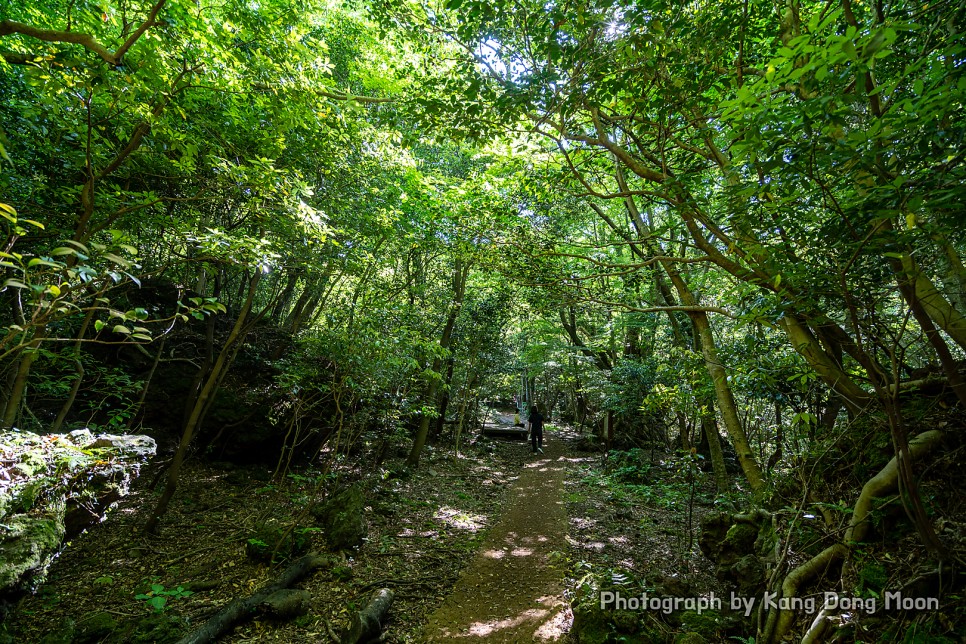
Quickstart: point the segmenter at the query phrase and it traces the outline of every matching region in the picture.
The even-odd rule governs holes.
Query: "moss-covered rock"
[[[720,639],[720,632],[722,625],[720,615],[715,611],[685,611],[680,615],[681,629],[687,633],[701,636],[704,640],[715,641]]]
[[[740,558],[731,568],[731,576],[733,581],[737,584],[739,594],[745,596],[753,596],[764,586],[766,579],[766,573],[765,568],[759,557],[754,554],[749,554]]]
[[[352,568],[345,566],[337,566],[332,569],[331,574],[337,581],[344,582],[350,581],[354,575]]]
[[[32,515],[16,515],[5,520],[0,536],[0,589],[8,589],[28,581],[32,584],[39,582],[58,549],[65,533],[64,522],[65,505],[62,498],[58,503],[54,503],[44,512]]]
[[[39,644],[72,644],[76,633],[76,625],[73,619],[64,618],[55,629],[47,633],[39,640]]]
[[[645,613],[638,610],[624,610],[602,609],[597,592],[585,589],[583,597],[572,604],[573,622],[570,633],[581,644],[607,644],[619,642],[662,642],[667,639],[661,626],[654,620],[645,618]]]
[[[30,482],[23,486],[11,499],[6,508],[10,513],[26,513],[30,511],[37,502],[39,498],[45,482],[41,479]]]
[[[109,613],[103,612],[98,612],[79,620],[76,625],[75,634],[71,644],[87,644],[102,641],[113,633],[118,627],[118,622],[116,618]]]
[[[317,521],[317,525],[323,529],[327,541],[332,549],[339,550],[354,548],[362,544],[367,532],[365,517],[365,500],[361,484],[356,483],[333,496],[322,505],[311,512]]]
[[[95,435],[84,429],[64,434],[39,435],[19,430],[0,431],[0,459],[16,464],[6,470],[7,479],[0,494],[0,591],[14,591],[38,583],[65,536],[69,538],[101,520],[108,507],[124,495],[142,463],[156,452],[155,441],[148,436],[130,435]]]
[[[287,620],[307,614],[311,603],[311,595],[308,591],[299,589],[283,589],[277,591],[266,598],[259,607],[263,614],[277,620]]]
[[[745,515],[733,515],[721,513],[705,517],[702,522],[699,546],[703,554],[715,563],[718,578],[736,585],[740,594],[754,597],[764,590],[765,574],[765,562],[774,562],[775,550],[778,539],[769,516],[762,511]]]
[[[134,623],[127,630],[118,641],[124,641],[133,644],[167,644],[175,642],[181,639],[187,626],[182,619],[172,616],[161,614],[156,614],[144,618]]]
[[[585,601],[573,606],[573,623],[571,632],[580,644],[607,644],[613,632],[610,616],[597,605],[589,601]]]
[[[707,644],[709,641],[699,634],[695,633],[683,633],[676,635],[673,641],[674,644]]]

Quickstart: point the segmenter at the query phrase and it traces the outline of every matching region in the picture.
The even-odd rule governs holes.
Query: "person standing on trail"
[[[528,417],[528,424],[527,428],[530,435],[532,449],[532,453],[543,453],[542,446],[544,417],[541,412],[541,406],[535,403]]]

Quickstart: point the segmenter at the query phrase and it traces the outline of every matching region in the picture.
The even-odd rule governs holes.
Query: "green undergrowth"
[[[586,483],[606,487],[616,502],[627,501],[665,509],[680,509],[694,503],[709,505],[715,502],[715,496],[709,490],[710,475],[702,470],[702,456],[681,451],[675,454],[662,454],[656,459],[651,459],[651,451],[635,448],[627,451],[611,452],[604,468],[593,470],[586,478]]]
[[[700,456],[686,452],[671,453],[639,448],[609,453],[605,460],[587,461],[568,484],[565,500],[572,519],[572,546],[566,555],[569,595],[575,618],[573,629],[581,642],[675,642],[685,636],[703,635],[705,641],[723,641],[742,627],[713,611],[695,615],[682,608],[671,612],[601,608],[601,593],[619,593],[623,598],[700,596],[712,589],[719,592],[710,570],[710,562],[703,561],[696,545],[701,513],[723,500],[716,496],[711,473],[703,470]]]

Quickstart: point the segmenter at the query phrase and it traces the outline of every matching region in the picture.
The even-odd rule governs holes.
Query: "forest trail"
[[[563,596],[563,572],[553,566],[552,555],[566,550],[568,523],[564,502],[564,483],[567,461],[565,445],[559,431],[544,435],[544,453],[535,455],[526,463],[509,496],[507,508],[497,523],[492,527],[475,559],[466,568],[451,593],[430,618],[424,632],[427,642],[490,642],[510,643],[561,640],[569,628],[571,617],[569,606]]]

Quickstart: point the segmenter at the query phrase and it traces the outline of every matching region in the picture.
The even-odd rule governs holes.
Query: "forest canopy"
[[[202,452],[277,461],[282,471],[299,460],[352,454],[374,470],[398,447],[415,468],[427,444],[461,445],[483,421],[488,403],[539,400],[549,417],[594,435],[608,451],[652,445],[708,458],[718,493],[757,507],[821,508],[828,528],[810,559],[782,571],[788,597],[831,564],[847,559],[867,534],[871,498],[896,489],[928,562],[962,562],[962,544],[935,525],[947,507],[919,489],[923,466],[934,450],[959,453],[966,396],[966,211],[966,43],[961,3],[911,0],[550,2],[487,0],[36,1],[0,0],[0,301],[1,425],[47,433],[83,427],[151,433],[172,447],[165,488],[146,527],[159,531],[185,458]],[[760,642],[780,642],[793,626],[790,612],[775,610],[759,627]]]

